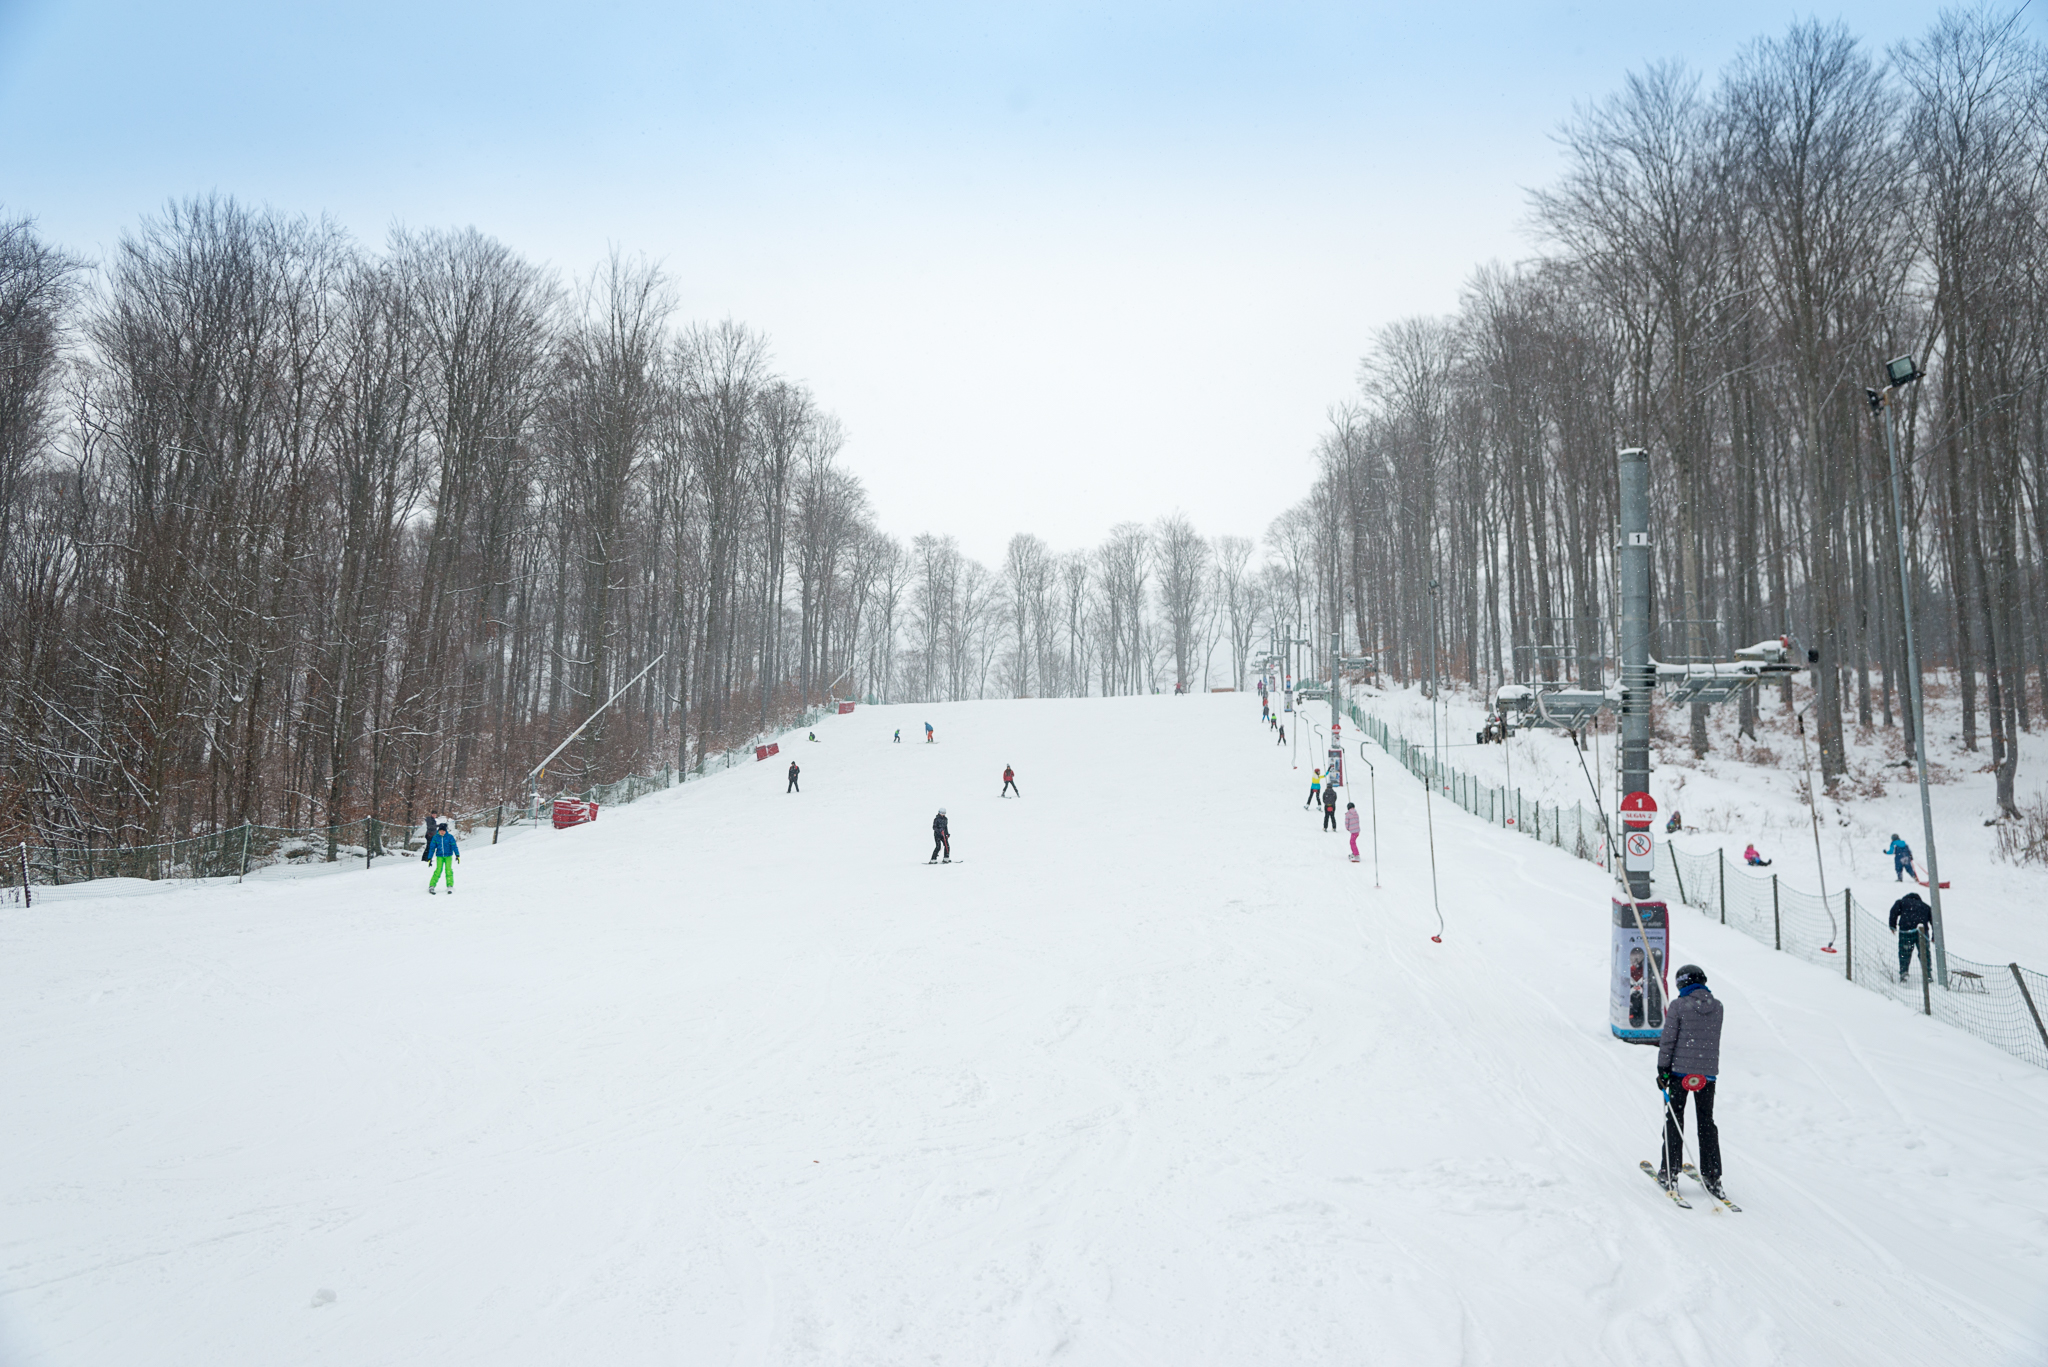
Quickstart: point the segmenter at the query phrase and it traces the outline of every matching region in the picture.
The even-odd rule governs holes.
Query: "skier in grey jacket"
[[[1697,965],[1681,965],[1675,975],[1680,995],[1666,1010],[1658,1053],[1657,1082],[1666,1099],[1665,1151],[1660,1162],[1659,1179],[1673,1186],[1683,1163],[1683,1125],[1688,1095],[1697,1098],[1697,1131],[1700,1175],[1709,1192],[1720,1199],[1722,1169],[1718,1132],[1713,1113],[1724,1007],[1708,989],[1706,975]]]

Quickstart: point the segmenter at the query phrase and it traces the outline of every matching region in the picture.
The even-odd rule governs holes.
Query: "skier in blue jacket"
[[[445,876],[448,892],[452,895],[454,888],[454,876],[451,861],[459,865],[460,859],[459,846],[454,836],[450,834],[446,822],[438,824],[437,832],[429,844],[427,852],[434,862],[434,869],[428,889],[431,896],[436,894],[436,886]]]
[[[1894,858],[1895,881],[1903,881],[1904,876],[1910,872],[1918,882],[1919,880],[1911,849],[1895,832],[1884,852]]]

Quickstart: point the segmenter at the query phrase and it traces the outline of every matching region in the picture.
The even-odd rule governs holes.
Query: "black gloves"
[[[1668,1070],[1660,1068],[1657,1074],[1657,1084],[1660,1089],[1668,1092],[1672,1089],[1676,1079],[1675,1074]]]

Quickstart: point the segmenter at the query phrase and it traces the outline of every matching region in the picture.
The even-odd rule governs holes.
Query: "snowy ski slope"
[[[1438,806],[1434,825],[1450,933],[1435,946],[1421,789],[1380,761],[1382,892],[1302,807],[1306,784],[1241,695],[864,709],[762,763],[604,814],[595,826],[467,849],[456,898],[428,898],[417,861],[361,874],[56,901],[0,919],[0,1364],[36,1364],[1256,1364],[2020,1364],[2048,1360],[2048,1074],[1681,911],[1674,956],[1704,964],[1729,1010],[1720,1107],[1730,1191],[1746,1211],[1675,1210],[1635,1168],[1655,1151],[1653,1056],[1606,1033],[1607,887],[1597,870]],[[948,806],[962,865],[927,868],[930,816]],[[787,758],[803,763],[803,794],[783,793]],[[1026,797],[996,798],[1007,761]]]

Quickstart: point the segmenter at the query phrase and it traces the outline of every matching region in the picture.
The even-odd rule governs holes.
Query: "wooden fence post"
[[[1843,893],[1844,899],[1843,937],[1844,943],[1845,976],[1848,981],[1853,981],[1853,895],[1851,890],[1845,888]]]

